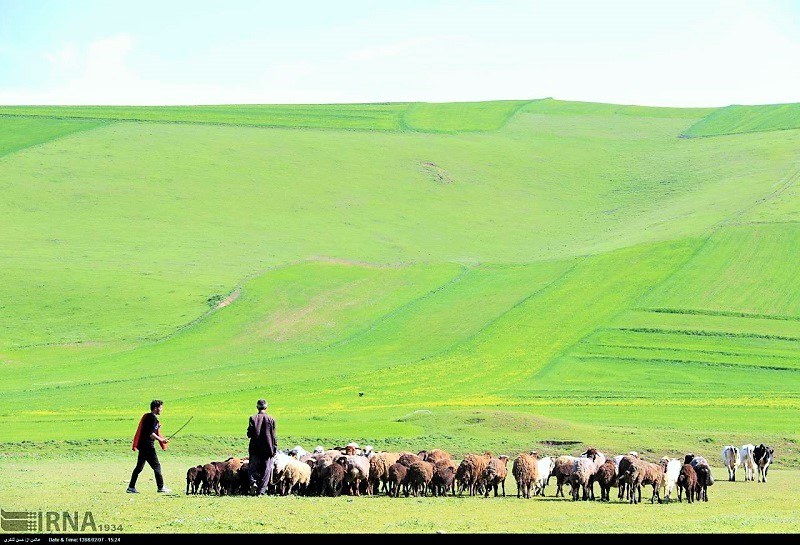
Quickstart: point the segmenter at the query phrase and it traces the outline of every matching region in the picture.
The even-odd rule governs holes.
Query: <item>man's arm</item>
[[[255,424],[252,416],[249,418],[249,422],[247,432],[247,437],[250,438],[254,437],[255,431]]]
[[[273,451],[273,455],[278,452],[277,451],[276,425],[275,421],[273,418],[270,433],[270,437]]]

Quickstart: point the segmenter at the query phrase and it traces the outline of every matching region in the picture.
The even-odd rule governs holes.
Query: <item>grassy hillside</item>
[[[278,421],[281,446],[366,442],[388,449],[443,447],[460,456],[468,451],[573,453],[592,444],[608,452],[640,451],[649,458],[695,451],[715,460],[723,444],[773,443],[778,467],[799,462],[797,422],[800,417],[800,279],[793,258],[800,249],[800,129],[734,134],[723,139],[678,137],[714,112],[544,100],[488,103],[164,108],[61,107],[0,109],[0,189],[0,400],[0,455],[31,450],[54,455],[64,447],[93,450],[101,437],[104,455],[118,463],[138,417],[153,397],[167,401],[163,420],[167,433],[194,415],[185,438],[172,446],[182,456],[205,456],[208,449],[236,451],[243,445],[243,422],[258,397],[266,397]]]
[[[685,136],[693,137],[714,136],[743,133],[796,129],[800,128],[800,103],[750,106],[733,105],[717,110],[693,125],[684,132]]]

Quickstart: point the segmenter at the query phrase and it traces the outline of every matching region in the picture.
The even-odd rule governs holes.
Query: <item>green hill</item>
[[[734,105],[716,110],[690,127],[683,135],[690,137],[716,136],[743,133],[796,129],[800,128],[800,103],[786,104],[749,106]]]
[[[25,439],[47,451],[47,440],[125,439],[150,398],[165,399],[167,430],[194,414],[189,437],[241,438],[244,419],[258,397],[268,397],[284,440],[308,445],[356,440],[374,442],[378,448],[441,446],[460,454],[472,449],[557,451],[557,441],[570,440],[617,452],[679,453],[694,450],[714,457],[723,444],[772,442],[782,463],[796,462],[800,405],[800,280],[794,258],[800,250],[800,130],[793,130],[790,106],[780,114],[728,121],[737,108],[689,110],[542,100],[481,103],[282,106],[134,107],[0,107],[0,402],[0,440],[6,445]],[[678,137],[735,133],[723,139]]]

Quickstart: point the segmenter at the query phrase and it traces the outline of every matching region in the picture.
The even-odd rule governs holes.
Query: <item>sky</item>
[[[800,102],[800,0],[548,1],[526,0],[460,1],[327,1],[89,0],[0,0],[0,104],[182,104],[436,102],[543,98],[663,106],[714,106]]]

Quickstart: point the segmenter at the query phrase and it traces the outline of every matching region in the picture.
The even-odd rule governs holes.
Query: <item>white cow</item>
[[[723,448],[721,456],[723,464],[727,469],[729,474],[729,481],[735,481],[736,469],[740,463],[739,450],[736,446],[728,445]]]
[[[756,464],[754,454],[755,446],[752,444],[746,444],[741,446],[740,455],[740,461],[745,470],[745,481],[754,481],[755,479]]]

